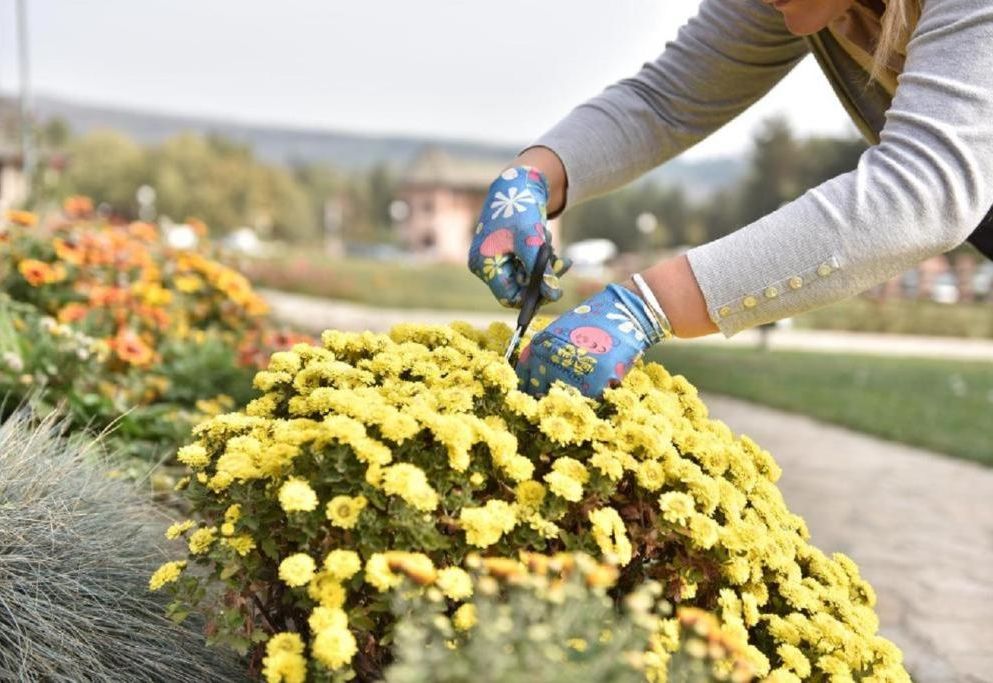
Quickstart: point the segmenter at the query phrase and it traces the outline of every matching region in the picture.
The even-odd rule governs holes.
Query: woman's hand
[[[523,292],[534,268],[540,246],[547,241],[551,244],[551,234],[546,225],[549,190],[544,174],[536,168],[528,166],[517,166],[506,170],[490,185],[468,254],[469,269],[487,284],[500,303],[508,307],[520,307]],[[557,301],[562,295],[558,279],[570,266],[565,260],[557,258],[553,253],[546,268],[542,285],[542,298],[547,301]]]
[[[577,388],[586,396],[598,398],[605,389],[620,382],[629,369],[643,354],[645,350],[662,340],[664,335],[655,317],[640,296],[623,286],[613,284],[556,320],[533,337],[530,344],[522,350],[516,368],[523,390],[533,395],[545,394],[552,383],[559,380]]]

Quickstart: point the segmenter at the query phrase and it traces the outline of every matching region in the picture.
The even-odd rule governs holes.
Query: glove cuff
[[[518,186],[522,189],[529,188],[542,207],[547,206],[548,196],[548,183],[545,174],[536,167],[522,165],[505,169],[491,186],[491,190],[495,187],[503,188],[512,185]]]
[[[666,333],[644,300],[634,292],[622,285],[610,284],[605,288],[614,295],[631,321],[639,327],[646,341],[645,347],[649,347],[664,341],[667,337]]]

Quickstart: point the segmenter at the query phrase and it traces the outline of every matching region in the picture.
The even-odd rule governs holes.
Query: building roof
[[[417,155],[401,176],[401,183],[406,185],[425,186],[441,186],[456,189],[485,191],[505,165],[492,159],[474,159],[455,156],[437,147],[427,147]]]

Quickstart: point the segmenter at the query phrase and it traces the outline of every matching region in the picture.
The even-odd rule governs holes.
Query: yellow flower
[[[226,522],[233,524],[239,520],[241,516],[241,504],[231,504],[225,512],[224,517]]]
[[[340,581],[344,581],[352,577],[361,570],[361,561],[357,553],[353,551],[344,549],[337,549],[332,551],[326,556],[323,564],[325,569],[331,576]]]
[[[586,484],[589,480],[589,474],[587,469],[578,461],[569,457],[560,457],[554,461],[552,467],[553,471],[558,472],[582,484]]]
[[[208,552],[216,537],[216,529],[211,526],[206,528],[202,528],[194,532],[190,537],[188,545],[190,553],[194,555],[204,554]]]
[[[203,280],[198,276],[194,274],[179,274],[172,280],[178,290],[184,293],[194,293],[201,290],[204,285]]]
[[[499,541],[502,535],[512,530],[517,525],[517,519],[513,509],[507,502],[496,500],[490,500],[482,508],[463,508],[460,517],[461,524],[466,533],[466,542],[477,547],[484,548],[494,544]]]
[[[413,465],[405,463],[399,463],[383,469],[382,487],[387,494],[399,496],[412,507],[424,512],[431,512],[438,506],[438,495],[429,484],[424,471]]]
[[[149,589],[153,591],[157,591],[167,584],[177,581],[187,564],[186,561],[171,561],[163,564],[153,573],[149,581]]]
[[[402,581],[402,576],[393,573],[390,569],[388,558],[386,554],[380,553],[375,553],[367,560],[365,568],[365,580],[380,592],[384,592],[392,588],[399,586]]]
[[[357,651],[357,643],[352,633],[346,628],[326,628],[317,631],[312,643],[312,654],[322,665],[333,671],[339,669],[349,663]]]
[[[660,462],[653,460],[647,460],[639,463],[637,474],[637,481],[640,486],[645,489],[652,492],[659,490],[665,483],[665,470],[663,466]]]
[[[287,479],[279,490],[279,502],[285,512],[309,512],[315,510],[318,504],[318,497],[307,481],[298,477]]]
[[[546,490],[544,486],[538,482],[531,480],[519,482],[515,490],[515,497],[519,506],[528,510],[537,511],[541,506],[544,500],[546,494]]]
[[[200,444],[190,444],[179,449],[177,453],[177,460],[181,463],[195,470],[202,470],[210,463],[210,459],[205,448]]]
[[[340,608],[336,608],[322,606],[318,606],[313,609],[308,619],[308,624],[312,632],[317,632],[326,629],[333,628],[342,629],[347,628],[348,623],[346,613]]]
[[[467,631],[474,627],[478,621],[476,606],[470,603],[467,603],[460,606],[454,613],[452,617],[452,625],[458,630],[463,631]]]
[[[340,495],[331,499],[326,506],[326,516],[331,522],[335,526],[346,529],[350,529],[354,528],[358,521],[361,513],[367,504],[367,500],[364,496],[352,497]]]
[[[679,492],[668,492],[661,495],[659,499],[659,504],[662,511],[662,515],[665,520],[671,523],[679,525],[686,523],[694,512],[694,502],[692,497],[685,493]]]
[[[566,640],[566,646],[578,652],[584,652],[588,649],[588,645],[587,641],[581,638],[574,638]]]
[[[192,520],[185,520],[185,521],[172,524],[168,528],[165,533],[165,537],[170,540],[174,540],[195,526],[195,522]]]
[[[346,591],[339,581],[332,575],[325,571],[317,573],[310,582],[308,586],[308,593],[309,597],[325,607],[332,608],[339,608],[344,604],[347,597]]]
[[[621,565],[627,565],[632,560],[632,547],[627,535],[626,528],[619,514],[612,508],[604,508],[589,512],[588,518],[592,525],[593,536],[604,555],[614,556]]]
[[[255,548],[256,544],[253,538],[245,534],[228,537],[223,539],[223,543],[232,549],[240,556],[245,556]]]
[[[570,502],[577,502],[582,499],[583,491],[582,484],[574,479],[558,471],[548,472],[544,477],[544,481],[548,484],[551,491],[562,498]]]
[[[448,567],[438,571],[438,575],[436,581],[437,586],[445,596],[453,600],[464,600],[472,596],[473,589],[472,582],[469,574],[462,569],[457,567]]]
[[[287,632],[274,635],[267,643],[266,656],[263,660],[262,675],[268,683],[305,683],[307,672],[306,661],[302,654],[304,650],[303,643],[298,633]]]
[[[809,661],[798,648],[788,644],[782,644],[776,650],[780,657],[785,667],[796,675],[800,680],[808,678],[811,674],[811,666]]]
[[[691,537],[694,543],[701,548],[708,549],[714,546],[719,540],[719,525],[713,519],[701,514],[694,514],[690,519],[690,529]]]
[[[302,586],[309,583],[314,576],[316,567],[316,563],[310,556],[303,553],[297,553],[284,559],[279,566],[279,576],[281,580],[289,586],[294,587]]]

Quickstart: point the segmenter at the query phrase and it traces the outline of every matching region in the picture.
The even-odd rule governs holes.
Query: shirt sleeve
[[[708,305],[710,317],[727,338],[745,329],[839,301],[885,281],[925,259],[962,244],[993,204],[993,46],[993,4],[985,0],[926,0],[921,19],[908,46],[906,64],[878,144],[864,152],[856,169],[822,184],[773,213],[725,237],[688,251],[688,259]]]
[[[763,96],[807,54],[806,42],[787,32],[780,13],[758,0],[704,0],[696,17],[690,20],[656,60],[645,64],[636,76],[620,81],[581,105],[533,144],[551,149],[563,162],[568,180],[566,201],[568,206],[619,187],[675,156],[718,129]]]

